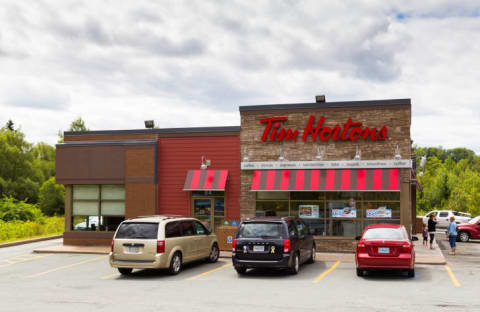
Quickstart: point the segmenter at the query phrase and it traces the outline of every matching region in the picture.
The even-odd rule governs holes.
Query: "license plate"
[[[378,253],[385,254],[386,254],[390,253],[390,249],[388,248],[378,248]]]
[[[139,252],[139,248],[137,247],[128,247],[128,252],[131,253],[137,253]]]
[[[263,245],[261,246],[253,246],[253,251],[256,252],[264,252],[264,247]]]

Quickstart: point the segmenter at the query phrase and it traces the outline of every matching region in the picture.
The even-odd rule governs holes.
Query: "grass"
[[[39,221],[14,221],[6,222],[0,220],[0,243],[43,237],[48,236],[62,234],[64,231],[64,217],[60,216],[61,217],[46,217]]]

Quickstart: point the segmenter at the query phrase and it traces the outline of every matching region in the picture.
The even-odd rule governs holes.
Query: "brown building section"
[[[72,231],[72,185],[85,184],[120,184],[125,185],[125,218],[141,215],[151,215],[156,213],[156,163],[155,159],[157,147],[156,140],[123,140],[119,141],[109,140],[107,141],[69,141],[64,144],[57,145],[56,171],[56,182],[66,185],[66,200],[65,204],[66,216],[66,228],[64,238],[64,244],[109,244],[113,233],[109,232],[100,232]]]

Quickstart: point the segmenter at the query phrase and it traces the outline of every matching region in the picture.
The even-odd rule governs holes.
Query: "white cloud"
[[[50,0],[46,1],[5,0],[0,7],[0,124],[11,118],[24,129],[28,140],[55,143],[58,129],[67,129],[71,120],[81,115],[92,130],[143,128],[143,120],[154,119],[160,127],[239,125],[238,105],[254,104],[312,102],[315,94],[326,94],[328,100],[355,100],[401,98],[412,98],[412,138],[419,145],[465,146],[480,153],[480,136],[471,135],[480,131],[479,95],[475,92],[480,73],[479,51],[480,5],[473,2],[439,1],[367,1],[226,1],[110,1]]]

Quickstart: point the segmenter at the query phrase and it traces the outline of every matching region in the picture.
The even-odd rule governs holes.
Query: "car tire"
[[[409,269],[407,273],[407,275],[410,279],[411,278],[415,277],[415,270],[413,269]]]
[[[292,264],[289,271],[290,273],[290,274],[294,275],[298,273],[299,272],[300,262],[298,253],[295,253],[292,259]]]
[[[465,231],[461,231],[458,235],[458,240],[462,242],[468,242],[470,238],[470,234],[469,233]]]
[[[208,256],[207,260],[209,263],[214,263],[218,261],[220,252],[218,245],[215,242],[212,246],[209,257]]]
[[[177,251],[178,252],[175,252],[171,259],[168,271],[170,275],[175,275],[179,273],[181,271],[182,267],[182,258],[181,253]]]
[[[357,276],[359,277],[363,277],[364,275],[364,270],[362,269],[357,268],[356,271]]]
[[[312,252],[311,256],[307,262],[305,263],[310,264],[311,264],[315,262],[316,254],[316,247],[314,243],[312,247]]]
[[[239,275],[241,275],[245,274],[247,269],[244,267],[236,266],[234,267],[236,271]]]

